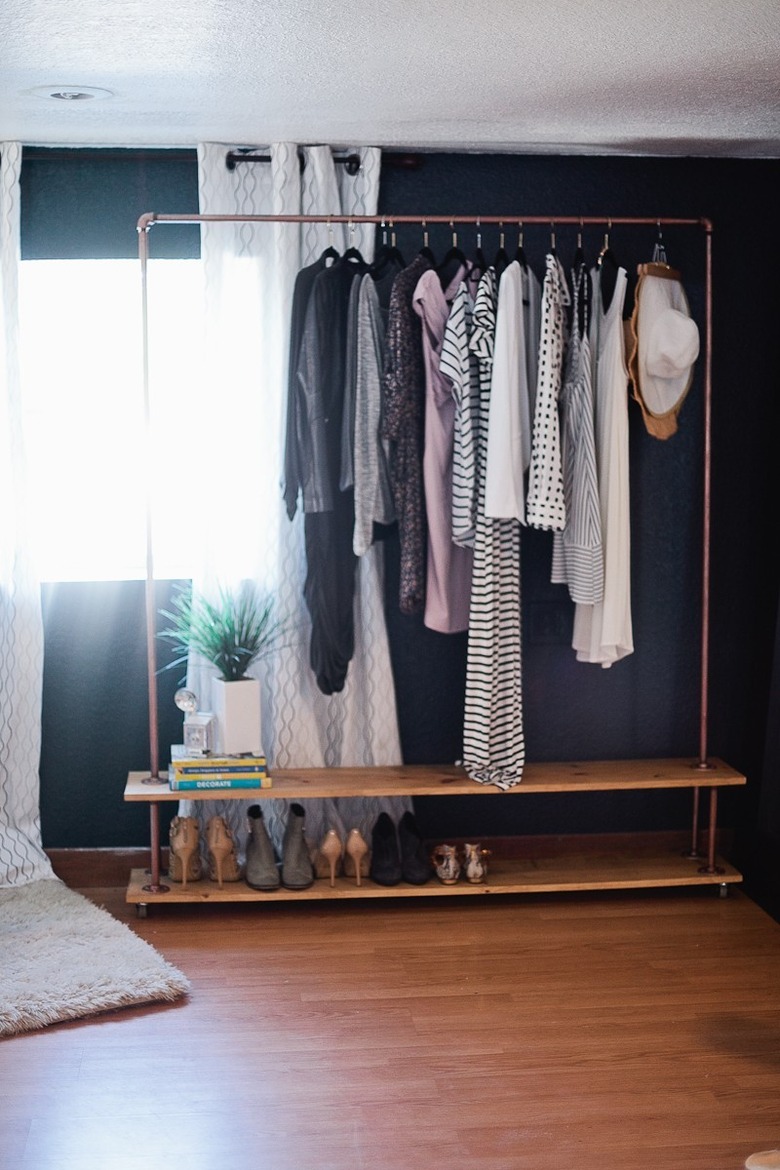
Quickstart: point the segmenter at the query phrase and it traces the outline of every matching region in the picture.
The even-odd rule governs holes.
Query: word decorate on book
[[[169,766],[169,787],[173,790],[221,789],[240,788],[254,789],[271,787],[271,779],[268,775],[265,756],[213,756],[174,758]]]

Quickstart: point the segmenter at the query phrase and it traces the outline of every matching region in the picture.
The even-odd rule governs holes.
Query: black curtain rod
[[[227,169],[232,172],[238,163],[271,163],[271,156],[267,155],[252,153],[249,147],[226,152],[225,164]],[[406,154],[383,153],[382,160],[384,165],[388,165],[397,169],[415,170],[422,166],[422,159],[420,155]],[[333,162],[345,166],[349,175],[353,176],[358,173],[361,163],[360,156],[354,152],[346,155],[333,155]],[[303,152],[299,152],[299,163],[302,171],[305,164]]]

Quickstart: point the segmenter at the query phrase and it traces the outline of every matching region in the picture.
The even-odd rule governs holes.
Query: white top
[[[566,523],[566,512],[561,457],[561,447],[558,405],[562,379],[563,355],[566,336],[566,308],[571,301],[563,269],[556,255],[550,252],[546,258],[546,271],[542,299],[538,375],[534,413],[530,476],[526,510],[527,523],[535,528],[562,531]]]
[[[578,604],[575,608],[573,645],[579,661],[599,663],[605,668],[633,652],[630,588],[630,540],[627,370],[622,315],[628,277],[624,268],[618,270],[613,296],[607,312],[603,310],[600,285],[601,271],[595,267],[591,272],[593,303],[590,332],[595,403],[595,433],[604,556],[604,594],[602,602],[592,605]]]
[[[488,435],[484,510],[487,517],[514,519],[526,523],[524,477],[531,460],[532,421],[535,397],[539,331],[540,286],[535,274],[514,261],[505,270],[500,279],[495,338]]]

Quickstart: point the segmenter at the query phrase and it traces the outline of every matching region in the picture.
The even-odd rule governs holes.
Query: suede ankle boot
[[[308,888],[314,881],[314,870],[305,837],[304,828],[305,811],[302,805],[294,803],[290,805],[283,841],[281,882],[285,888],[295,890]]]
[[[402,879],[402,867],[395,825],[389,815],[383,811],[379,816],[372,830],[372,852],[369,875],[372,880],[380,885],[391,886],[398,884]]]
[[[263,891],[273,891],[280,887],[280,876],[272,845],[265,826],[260,806],[256,804],[250,807],[247,812],[249,832],[246,848],[245,881],[251,888]]]
[[[408,810],[403,815],[398,825],[398,837],[401,855],[402,879],[411,884],[425,884],[433,875],[433,868],[429,858],[428,851],[422,839],[414,815]]]

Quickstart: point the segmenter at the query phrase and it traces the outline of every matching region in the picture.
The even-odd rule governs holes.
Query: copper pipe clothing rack
[[[143,366],[144,406],[147,436],[150,441],[151,415],[149,380],[148,297],[149,232],[157,224],[207,224],[212,223],[389,225],[414,224],[424,229],[430,224],[513,227],[540,225],[550,227],[552,234],[557,226],[603,226],[608,231],[617,226],[668,227],[673,226],[699,228],[705,233],[705,329],[703,381],[704,397],[703,490],[701,564],[701,632],[699,710],[699,757],[691,766],[704,772],[711,767],[708,761],[708,699],[709,685],[711,472],[712,377],[712,248],[713,224],[710,218],[554,215],[522,215],[404,214],[396,215],[302,214],[254,215],[148,212],[139,217],[137,225],[142,294]],[[168,783],[159,774],[158,706],[156,672],[156,625],[152,530],[152,465],[151,442],[147,443],[145,471],[146,495],[146,573],[145,602],[148,679],[150,784]],[[717,811],[717,788],[710,787],[707,857],[701,872],[718,873],[715,858]],[[150,803],[152,849],[150,890],[160,889],[159,825],[159,804]],[[697,858],[700,808],[700,788],[694,785],[690,858]],[[249,160],[250,154],[236,156],[235,161]]]

